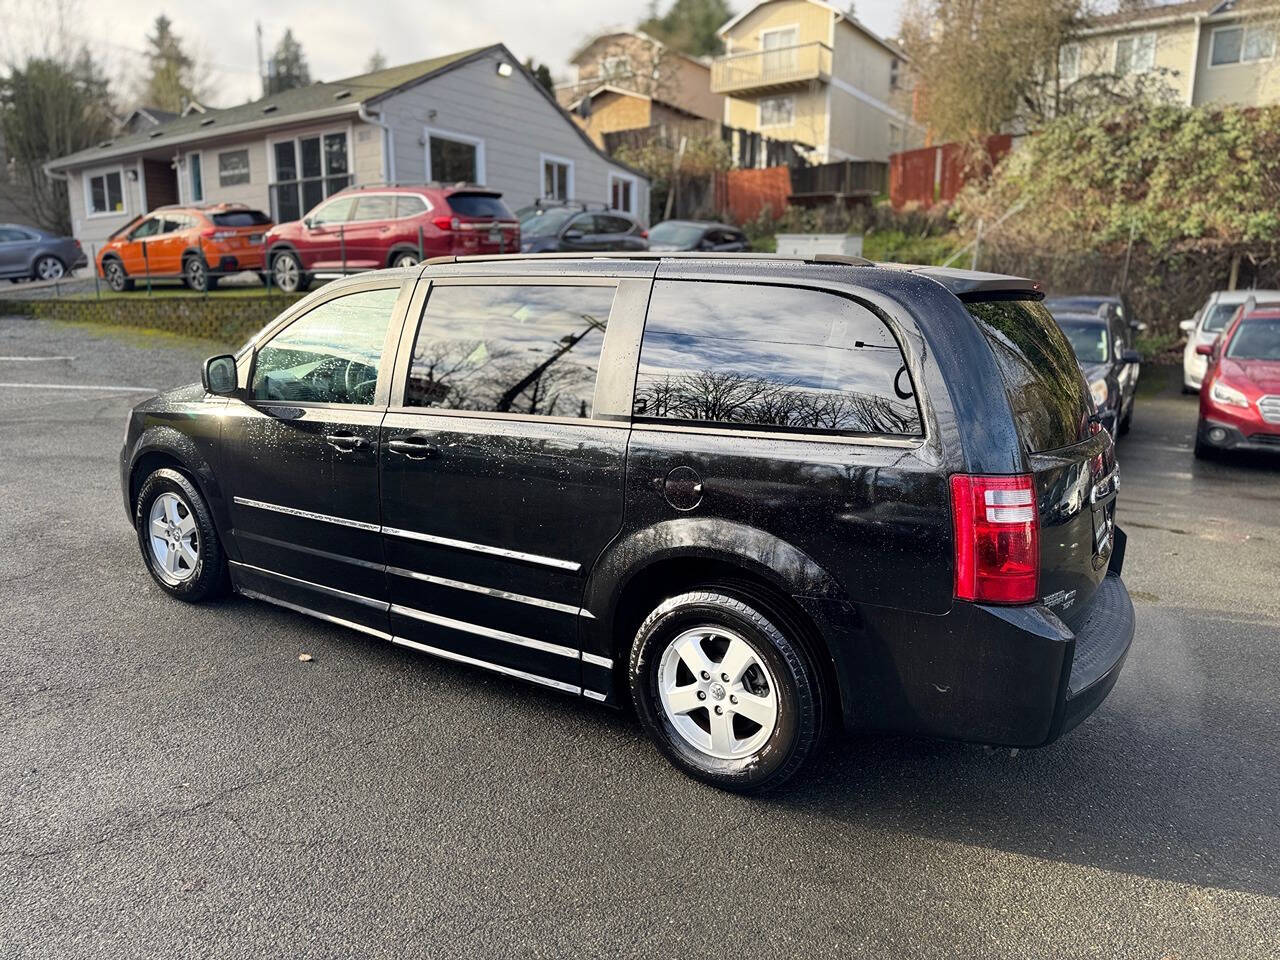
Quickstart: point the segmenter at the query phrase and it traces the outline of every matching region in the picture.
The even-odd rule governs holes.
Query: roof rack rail
[[[860,257],[826,254],[807,256],[766,253],[740,252],[736,253],[690,252],[615,251],[611,252],[554,253],[455,255],[440,256],[427,259],[425,263],[429,265],[436,264],[519,260],[651,260],[674,259],[719,260],[757,260],[854,266],[876,266],[872,261]]]

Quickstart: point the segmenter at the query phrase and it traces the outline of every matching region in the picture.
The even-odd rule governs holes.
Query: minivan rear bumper
[[[829,642],[846,728],[877,729],[1012,747],[1046,746],[1081,722],[1100,705],[1117,681],[1135,631],[1134,609],[1119,572],[1120,563],[1114,562],[1091,598],[1089,613],[1074,632],[1046,606],[1003,607],[957,602],[941,617],[798,597]]]

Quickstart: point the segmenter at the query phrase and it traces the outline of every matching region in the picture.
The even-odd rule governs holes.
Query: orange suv
[[[197,206],[163,206],[135,219],[112,235],[97,256],[97,270],[116,293],[131,289],[136,279],[182,279],[192,290],[205,291],[214,288],[221,276],[247,270],[263,273],[264,267],[264,237],[273,224],[266,214],[241,204],[213,204]]]

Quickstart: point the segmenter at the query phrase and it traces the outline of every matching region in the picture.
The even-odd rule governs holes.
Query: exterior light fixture
[[[513,69],[510,63],[504,61],[497,64],[496,71],[498,75],[505,78],[511,76]]]

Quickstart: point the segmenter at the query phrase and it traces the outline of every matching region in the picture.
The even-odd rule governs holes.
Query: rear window
[[[455,214],[461,217],[469,217],[503,219],[514,219],[514,216],[499,195],[466,193],[453,193],[446,200]]]
[[[270,219],[265,213],[255,210],[246,210],[211,214],[210,218],[215,225],[221,227],[244,227],[264,225],[271,223]]]
[[[690,423],[764,428],[785,431],[915,436],[922,434],[922,422],[903,355],[891,332],[874,313],[852,300],[816,290],[716,282],[658,281],[654,284],[643,337],[633,407],[635,417]]]
[[[995,355],[1022,439],[1031,452],[1040,452],[1072,445],[1088,437],[1091,403],[1072,345],[1042,303],[1028,300],[1000,300],[966,304],[967,309],[977,322]]]

